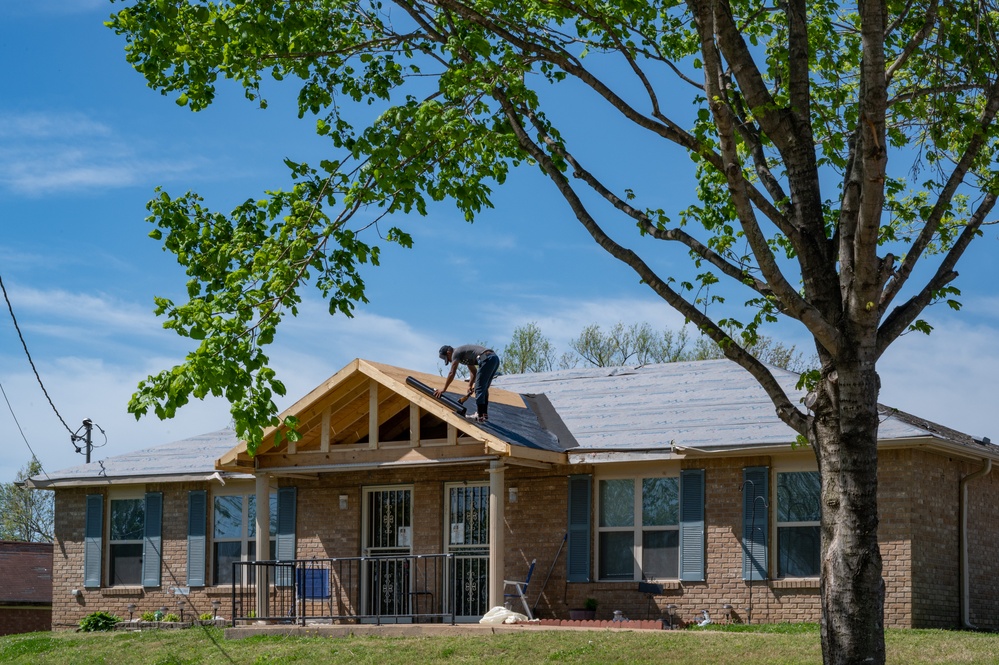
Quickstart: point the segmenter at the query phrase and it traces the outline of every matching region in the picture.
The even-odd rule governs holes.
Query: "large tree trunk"
[[[838,363],[836,371],[828,372],[821,385],[810,438],[815,448],[822,480],[822,579],[821,583],[823,660],[826,665],[885,663],[885,653],[883,626],[884,592],[881,557],[878,540],[877,473],[878,394],[879,384],[873,362]]]

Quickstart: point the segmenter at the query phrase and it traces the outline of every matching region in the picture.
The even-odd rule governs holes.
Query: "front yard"
[[[327,638],[262,636],[238,640],[225,640],[222,629],[204,626],[183,630],[146,630],[135,632],[76,633],[72,632],[40,633],[0,637],[0,663],[70,665],[188,665],[214,663],[247,665],[297,663],[367,664],[420,663],[532,664],[537,663],[646,663],[764,665],[822,663],[818,628],[814,626],[749,626],[738,630],[618,631],[537,630],[533,629],[486,635]],[[999,635],[935,630],[889,630],[887,634],[888,662],[910,664],[999,664]]]

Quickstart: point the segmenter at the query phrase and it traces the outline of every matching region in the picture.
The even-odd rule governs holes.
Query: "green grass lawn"
[[[816,625],[749,626],[736,630],[636,631],[528,631],[482,636],[385,638],[381,637],[320,638],[292,637],[256,637],[226,642],[220,628],[98,633],[37,633],[0,637],[0,663],[71,665],[182,665],[206,663],[248,664],[335,663],[351,664],[494,663],[525,665],[540,663],[649,663],[762,665],[822,663],[819,634]],[[889,663],[909,664],[999,664],[999,635],[935,630],[889,630],[886,635]]]

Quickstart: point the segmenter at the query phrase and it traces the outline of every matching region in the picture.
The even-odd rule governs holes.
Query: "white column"
[[[503,605],[505,567],[504,546],[505,518],[504,511],[505,467],[502,461],[491,461],[489,470],[490,478],[489,513],[489,537],[490,541],[489,550],[489,609]]]
[[[255,536],[256,556],[257,561],[270,560],[269,536],[270,528],[269,501],[270,489],[269,476],[265,473],[257,472],[255,483],[255,497],[256,509],[255,524],[256,532]],[[266,568],[257,568],[256,583],[256,617],[269,616],[269,586],[270,580]]]

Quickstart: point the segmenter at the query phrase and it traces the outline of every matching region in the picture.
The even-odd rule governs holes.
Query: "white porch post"
[[[490,462],[489,527],[489,609],[503,605],[504,593],[505,559],[504,555],[505,549],[504,544],[505,522],[504,509],[505,467],[503,461],[495,460]]]
[[[270,530],[269,500],[270,490],[269,476],[265,473],[258,472],[255,478],[255,499],[256,507],[255,524],[256,532],[255,536],[256,560],[270,560],[269,536]],[[256,576],[256,617],[261,618],[269,615],[269,576],[266,569],[258,566]]]

